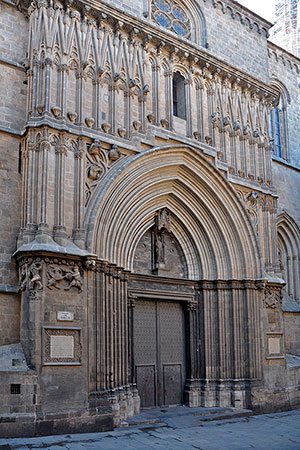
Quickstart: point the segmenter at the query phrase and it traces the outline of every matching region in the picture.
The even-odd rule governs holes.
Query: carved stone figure
[[[80,293],[82,291],[82,287],[81,276],[79,269],[77,265],[72,268],[67,267],[63,266],[49,265],[47,271],[47,276],[48,280],[47,287],[52,290],[53,288],[60,289],[64,288],[64,290],[69,290],[73,287],[78,288]],[[68,283],[66,286],[66,282]]]
[[[19,287],[20,285],[20,290],[23,291],[26,289],[27,285],[27,267],[24,263],[22,266],[20,270],[20,280]]]
[[[47,276],[48,280],[47,286],[49,289],[53,289],[53,287],[60,289],[58,283],[64,279],[64,273],[61,267],[53,266],[48,266],[47,272]]]
[[[69,290],[71,287],[75,287],[79,289],[79,292],[82,292],[82,288],[81,275],[78,266],[74,266],[74,269],[70,272],[65,275],[65,278],[69,281],[69,285],[65,288],[65,290]]]
[[[42,268],[42,264],[37,262],[33,262],[29,268],[28,277],[29,275],[28,289],[33,290],[39,290],[43,289],[40,272]]]
[[[156,234],[155,245],[155,256],[156,266],[158,266],[161,264],[165,264],[164,245],[164,240],[163,233],[158,233]]]
[[[158,231],[162,231],[160,230],[165,229],[169,232],[171,232],[171,221],[169,213],[167,209],[165,208],[164,208],[158,212],[156,219],[156,224]]]

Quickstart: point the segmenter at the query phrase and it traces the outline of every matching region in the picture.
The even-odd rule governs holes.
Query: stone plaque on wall
[[[74,314],[73,312],[65,311],[58,311],[57,314],[57,320],[60,321],[73,321],[74,319]]]
[[[51,359],[56,358],[74,358],[74,337],[72,336],[52,336],[54,335],[50,336],[50,355]]]
[[[279,359],[284,358],[283,351],[283,338],[282,333],[279,333],[271,332],[266,334],[266,358],[269,359]]]
[[[81,354],[80,333],[80,329],[75,328],[44,327],[43,353],[44,365],[76,365],[81,364]]]

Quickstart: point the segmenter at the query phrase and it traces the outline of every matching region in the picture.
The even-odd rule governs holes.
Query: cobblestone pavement
[[[0,439],[0,450],[36,450],[43,449],[60,450],[64,449],[77,450],[116,450],[143,450],[147,449],[168,450],[190,450],[194,449],[213,450],[256,449],[277,450],[300,449],[300,410],[281,413],[261,415],[244,418],[239,418],[209,422],[201,422],[200,417],[187,416],[169,422],[119,428],[111,432],[73,435],[53,436],[35,438],[13,439]]]

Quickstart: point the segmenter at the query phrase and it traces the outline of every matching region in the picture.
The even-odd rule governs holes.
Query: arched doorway
[[[95,275],[96,296],[94,301],[99,309],[98,321],[95,325],[100,337],[95,343],[100,369],[91,358],[92,371],[99,372],[99,386],[110,392],[121,392],[120,386],[129,386],[133,395],[141,394],[143,406],[184,403],[190,406],[224,406],[233,405],[246,406],[251,383],[261,379],[261,327],[259,317],[262,294],[261,288],[262,268],[256,235],[246,211],[233,189],[220,172],[194,148],[177,145],[152,149],[124,160],[102,182],[90,203],[86,218],[87,245],[100,259],[102,275]],[[162,352],[175,341],[176,352],[166,355]],[[169,381],[176,384],[174,398],[170,397]],[[176,327],[179,331],[177,337],[173,332]]]

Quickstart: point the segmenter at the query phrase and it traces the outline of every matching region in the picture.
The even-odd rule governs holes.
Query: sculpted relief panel
[[[155,225],[143,235],[138,245],[135,253],[134,268],[134,272],[161,276],[181,278],[187,278],[187,269],[185,259],[182,251],[176,239],[171,230],[171,218],[166,208],[158,212],[155,218]]]

